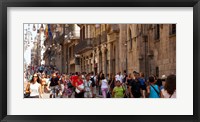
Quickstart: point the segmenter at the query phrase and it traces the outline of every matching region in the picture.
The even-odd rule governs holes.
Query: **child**
[[[125,90],[121,84],[120,80],[117,80],[116,83],[116,85],[113,90],[112,95],[114,98],[123,98],[125,93]]]

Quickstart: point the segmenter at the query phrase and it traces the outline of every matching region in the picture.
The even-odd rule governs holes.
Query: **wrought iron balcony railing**
[[[75,47],[75,53],[78,53],[76,54],[80,53],[90,50],[93,48],[93,43],[92,45],[93,40],[91,39],[83,39],[85,40],[80,40],[80,41]]]

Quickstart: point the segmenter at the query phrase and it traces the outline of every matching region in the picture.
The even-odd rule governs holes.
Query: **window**
[[[156,77],[159,77],[159,67],[156,67]]]
[[[76,65],[80,65],[80,58],[75,58],[75,63]]]
[[[160,25],[158,24],[156,24],[154,34],[155,32],[155,40],[158,40],[160,37]]]
[[[170,28],[170,32],[169,30],[170,34],[169,32],[170,35],[176,34],[176,24],[173,24],[169,26]]]
[[[82,39],[83,35],[83,29],[80,29],[80,38],[82,41],[83,37]]]
[[[131,29],[129,29],[129,34],[130,46],[130,51],[132,48],[132,38]]]

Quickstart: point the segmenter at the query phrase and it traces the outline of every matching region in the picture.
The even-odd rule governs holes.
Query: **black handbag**
[[[24,98],[29,98],[30,97],[30,93],[25,93],[24,96]]]

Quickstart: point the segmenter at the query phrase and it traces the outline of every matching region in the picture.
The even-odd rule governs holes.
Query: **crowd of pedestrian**
[[[122,75],[120,71],[116,74],[107,74],[105,75],[102,71],[98,73],[90,72],[91,73],[81,72],[83,73],[78,72],[66,74],[67,73],[60,73],[56,67],[47,66],[41,65],[43,66],[38,66],[34,68],[29,68],[31,69],[29,73],[25,72],[25,78],[28,82],[25,87],[24,98],[43,98],[44,94],[47,93],[49,94],[49,98],[176,98],[176,75],[172,74],[168,76],[162,75],[161,79],[154,75],[150,75],[147,79],[144,73],[135,71],[134,72],[127,74],[125,70]]]

